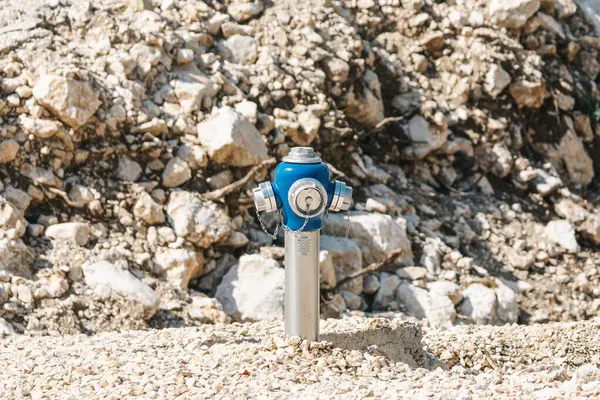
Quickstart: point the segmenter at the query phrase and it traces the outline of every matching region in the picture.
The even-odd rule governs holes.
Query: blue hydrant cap
[[[283,158],[283,161],[288,163],[305,164],[310,164],[321,163],[321,158],[317,156],[312,147],[293,147],[288,155]]]

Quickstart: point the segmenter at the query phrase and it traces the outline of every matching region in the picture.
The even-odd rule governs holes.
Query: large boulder
[[[2,197],[0,195],[0,228],[3,232],[5,237],[14,238],[22,237],[25,233],[28,223],[25,219],[23,211],[19,209],[14,205],[7,201]]]
[[[52,186],[57,188],[61,188],[65,185],[62,180],[56,176],[51,168],[34,167],[34,166],[28,163],[23,163],[20,169],[20,174],[39,184],[43,185]]]
[[[201,247],[206,248],[210,247],[212,244],[225,241],[231,233],[231,222],[229,217],[225,211],[215,203],[206,201],[202,201],[191,193],[184,191],[175,191],[171,193],[167,206],[167,212],[169,223],[173,228],[178,236],[183,238]]]
[[[320,244],[321,250],[327,251],[332,261],[335,272],[335,280],[336,282],[357,271],[362,268],[362,253],[359,247],[351,240],[339,240],[333,236],[322,235],[320,239]],[[363,288],[363,277],[358,277],[344,285],[344,289],[359,295]]]
[[[157,251],[154,258],[155,272],[160,275],[164,276],[167,280],[183,290],[187,290],[188,285],[190,280],[201,275],[203,270],[204,260],[203,254],[192,249],[183,247],[175,249],[167,248],[162,248]]]
[[[0,317],[0,337],[9,336],[9,335],[13,335],[16,333],[14,327],[7,321],[5,319]]]
[[[449,327],[454,324],[456,317],[456,312],[453,303],[448,296],[428,292],[426,289],[414,286],[409,283],[401,283],[396,290],[396,298],[399,304],[403,306],[409,315],[416,317],[420,319],[426,318],[432,326],[441,327]]]
[[[214,298],[211,298],[202,293],[192,292],[190,298],[191,298],[191,302],[186,308],[187,313],[189,318],[203,323],[230,323],[231,319],[223,310],[222,306],[218,300]]]
[[[448,135],[447,123],[444,119],[440,126],[430,122],[420,115],[416,115],[408,121],[406,130],[410,140],[414,143],[403,150],[404,157],[411,159],[422,159],[435,150],[440,148],[446,143]]]
[[[101,103],[89,82],[79,81],[74,79],[51,75],[44,75],[37,82],[32,91],[33,94],[38,103],[51,112],[63,122],[75,129],[85,124],[98,109]]]
[[[179,68],[178,79],[171,81],[171,85],[182,109],[187,113],[191,113],[202,108],[203,103],[205,99],[212,99],[218,92],[219,86],[208,76],[191,64]]]
[[[366,275],[363,279],[363,293],[366,294],[373,294],[377,292],[379,290],[380,286],[379,278],[375,275],[373,274],[369,274],[371,275]]]
[[[600,245],[600,214],[589,215],[589,216],[578,228],[581,233],[588,239],[592,241],[595,245]]]
[[[348,227],[349,238],[356,243],[362,252],[363,256],[363,265],[367,265],[385,259],[390,251],[401,249],[403,250],[398,258],[398,262],[406,262],[413,259],[411,243],[407,235],[405,227],[397,223],[391,216],[376,213],[358,212],[351,212],[347,215],[343,214],[329,214],[329,223],[334,232],[345,232]]]
[[[516,293],[509,286],[499,279],[495,279],[496,285],[495,291],[497,300],[497,316],[500,322],[512,324],[513,323],[517,323],[520,311],[518,305]]]
[[[9,273],[27,278],[31,278],[31,266],[34,260],[34,253],[23,243],[21,239],[11,239],[5,238],[0,240],[0,271],[5,271]]]
[[[259,131],[245,118],[239,114],[231,107],[222,107],[215,117],[198,125],[198,136],[202,144],[208,151],[209,155],[216,163],[239,167],[255,165],[268,158],[268,150]]]
[[[194,145],[183,145],[178,148],[176,156],[186,162],[193,171],[200,168],[206,167],[208,163],[208,156],[205,149],[200,146]]]
[[[31,202],[31,198],[28,193],[25,192],[12,186],[7,186],[2,195],[6,200],[20,211],[25,212],[29,206]]]
[[[104,290],[108,288],[111,292],[140,303],[143,306],[145,318],[149,318],[153,316],[157,310],[160,302],[160,296],[146,284],[134,276],[127,268],[127,262],[123,260],[116,263],[116,265],[107,261],[91,262],[85,263],[82,268],[84,276],[85,283],[90,287],[97,290]]]
[[[251,36],[235,34],[226,40],[219,42],[218,48],[221,54],[228,60],[237,64],[252,64],[257,61],[258,56],[257,41]]]
[[[334,289],[336,285],[337,281],[336,274],[333,257],[329,251],[325,250],[321,250],[319,254],[320,285],[321,289]]]
[[[28,117],[22,114],[19,118],[19,121],[24,130],[42,139],[46,139],[51,137],[58,133],[60,128],[60,123],[53,120],[39,119]]]
[[[70,242],[74,243],[80,246],[85,246],[91,238],[91,231],[89,225],[79,222],[68,222],[66,223],[62,223],[49,226],[45,232],[45,236],[52,239]]]
[[[462,293],[460,287],[456,283],[447,281],[440,280],[440,281],[429,282],[427,285],[428,290],[431,295],[439,295],[448,297],[455,305],[459,304],[463,298]]]
[[[575,230],[571,224],[566,220],[553,220],[547,224],[544,230],[545,235],[550,241],[559,245],[570,252],[574,253],[579,251],[580,247],[575,236]]]
[[[458,312],[463,315],[469,318],[476,324],[492,324],[496,322],[496,315],[498,304],[495,291],[492,289],[480,283],[476,283],[469,286],[463,293],[464,301],[458,306]]]
[[[527,20],[535,14],[540,7],[540,0],[491,0],[488,4],[488,15],[493,22],[499,26],[514,29],[523,27],[527,22]]]
[[[253,321],[277,318],[283,318],[284,310],[285,270],[279,266],[277,261],[256,254],[242,256],[237,264],[231,268],[217,288],[215,297],[221,302],[224,311],[235,319],[242,321]]]

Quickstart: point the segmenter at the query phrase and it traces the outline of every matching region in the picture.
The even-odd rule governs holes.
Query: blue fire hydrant
[[[313,341],[318,341],[319,328],[319,232],[322,227],[325,210],[334,211],[349,210],[352,198],[352,188],[340,181],[330,181],[329,169],[310,147],[294,147],[276,168],[274,183],[264,182],[252,191],[257,212],[278,212],[282,217],[282,225],[285,230],[285,330],[288,335],[298,336]]]

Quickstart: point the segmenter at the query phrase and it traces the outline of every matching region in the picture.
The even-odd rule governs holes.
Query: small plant
[[[589,94],[584,95],[579,98],[580,109],[591,117],[593,123],[600,123],[600,99],[597,98]]]
[[[596,99],[592,102],[592,105],[591,116],[595,124],[596,123],[600,123],[600,100]]]

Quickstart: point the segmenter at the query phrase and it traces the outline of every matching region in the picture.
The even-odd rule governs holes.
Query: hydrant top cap
[[[322,162],[321,158],[316,155],[313,148],[309,147],[293,147],[290,151],[288,155],[283,158],[283,162],[302,164],[313,164]]]

